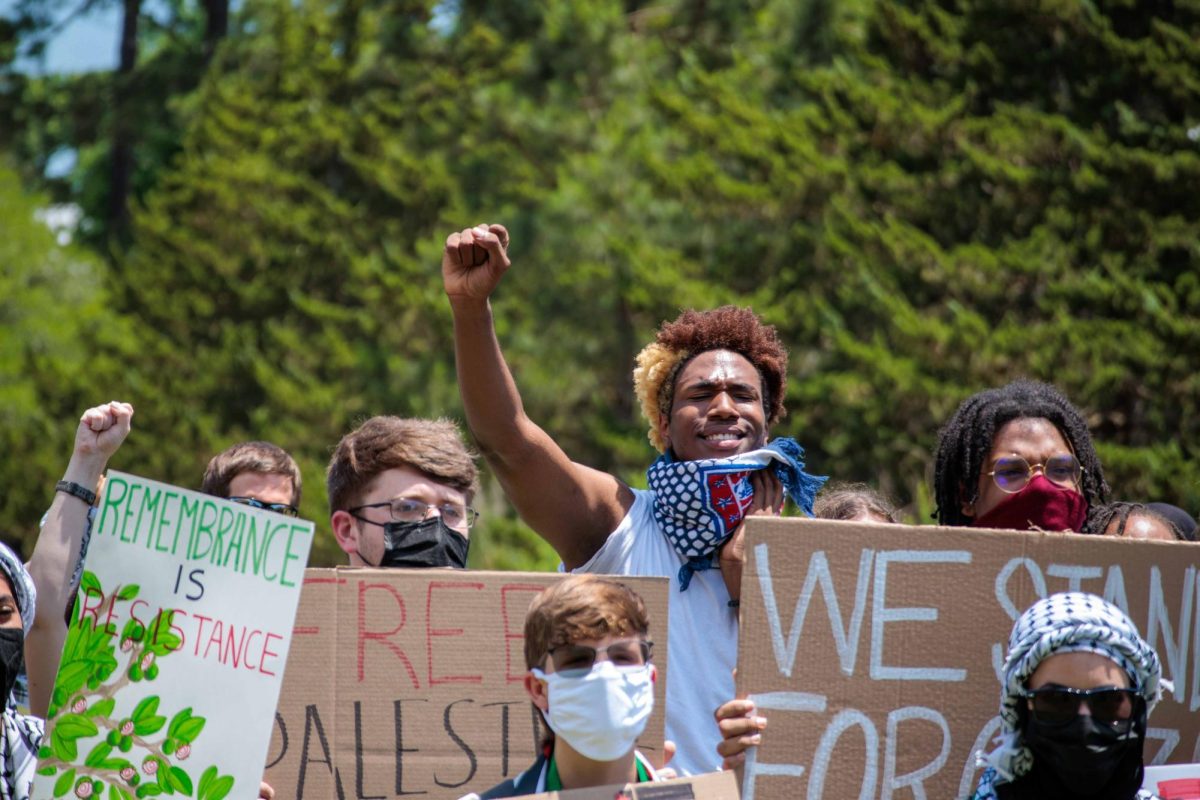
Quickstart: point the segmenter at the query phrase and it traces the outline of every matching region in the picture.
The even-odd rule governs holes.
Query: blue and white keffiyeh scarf
[[[658,458],[647,472],[649,489],[654,495],[654,516],[660,528],[678,553],[688,560],[679,571],[680,591],[687,591],[693,572],[714,568],[713,559],[720,546],[740,525],[753,499],[753,488],[749,476],[754,471],[771,468],[782,484],[786,494],[805,513],[811,517],[814,496],[827,478],[808,474],[804,470],[804,449],[792,438],[779,438],[759,450],[725,459],[675,460],[669,451]]]
[[[1037,602],[1020,616],[1011,634],[1005,663],[1000,712],[1002,725],[999,746],[988,755],[978,754],[978,765],[992,767],[994,783],[1012,782],[1029,772],[1033,765],[1033,755],[1021,739],[1018,710],[1028,679],[1045,659],[1054,654],[1084,651],[1109,657],[1129,675],[1132,687],[1145,699],[1148,714],[1164,693],[1161,663],[1154,649],[1139,635],[1135,625],[1120,609],[1099,597],[1080,592],[1054,594]]]

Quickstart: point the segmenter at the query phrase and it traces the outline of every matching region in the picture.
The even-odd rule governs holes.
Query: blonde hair
[[[655,342],[646,346],[638,355],[633,373],[635,393],[642,411],[650,425],[648,432],[648,440],[661,453],[667,449],[659,428],[659,422],[662,416],[669,414],[673,383],[679,368],[689,355],[682,350],[674,350]]]

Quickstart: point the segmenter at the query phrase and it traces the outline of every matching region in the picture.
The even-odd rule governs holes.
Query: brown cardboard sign
[[[1014,619],[1040,597],[1071,590],[1096,593],[1127,611],[1144,638],[1155,647],[1174,686],[1150,717],[1145,756],[1148,764],[1200,761],[1200,626],[1200,598],[1196,584],[1200,545],[1065,534],[1005,532],[752,517],[747,532],[737,679],[739,692],[748,692],[769,722],[761,745],[748,751],[742,789],[745,800],[796,800],[800,798],[946,798],[970,796],[978,776],[974,753],[990,750],[999,727],[1000,673]]]
[[[535,759],[541,736],[539,721],[522,684],[525,674],[523,623],[528,606],[541,590],[565,576],[543,573],[338,568],[307,569],[264,778],[280,796],[300,800],[389,800],[414,795],[426,800],[459,797],[473,790],[481,791],[527,768]],[[619,577],[645,600],[650,618],[656,668],[655,711],[638,746],[656,764],[661,758],[665,707],[668,582],[665,578]]]
[[[717,772],[692,777],[652,783],[613,785],[574,790],[552,792],[526,796],[528,800],[740,800],[737,779],[733,772]]]

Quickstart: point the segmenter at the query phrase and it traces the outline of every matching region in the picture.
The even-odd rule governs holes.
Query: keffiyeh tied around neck
[[[780,437],[762,449],[725,459],[675,460],[669,451],[658,458],[647,472],[649,488],[654,495],[654,515],[662,531],[678,553],[688,560],[679,571],[680,591],[687,591],[693,572],[714,568],[713,559],[720,546],[738,527],[753,499],[753,490],[749,475],[754,471],[771,468],[782,484],[787,495],[805,513],[811,516],[814,496],[826,479],[804,472],[803,449],[794,439]]]

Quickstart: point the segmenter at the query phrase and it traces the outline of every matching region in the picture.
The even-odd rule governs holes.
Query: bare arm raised
[[[523,520],[556,549],[568,570],[582,565],[595,554],[632,505],[634,497],[630,488],[613,476],[572,461],[553,439],[526,416],[516,384],[504,359],[495,333],[489,297],[511,264],[507,255],[508,233],[501,225],[479,226],[449,235],[443,254],[442,269],[444,285],[453,311],[458,382],[469,426],[485,456]]]
[[[73,589],[72,580],[88,522],[88,505],[78,497],[57,491],[27,567],[38,595],[36,616],[25,645],[25,657],[29,682],[31,713],[42,718],[46,714],[67,633],[65,614]],[[88,410],[81,417],[75,438],[73,453],[63,478],[90,491],[97,491],[100,478],[110,457],[119,447],[129,433],[133,408],[129,404],[114,401]]]

